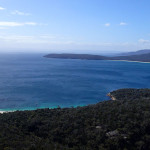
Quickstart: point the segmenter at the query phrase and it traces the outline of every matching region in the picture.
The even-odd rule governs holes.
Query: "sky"
[[[150,0],[0,0],[0,52],[56,52],[91,53],[108,53],[123,52],[134,51],[142,49],[150,49],[150,16],[149,18],[150,10],[149,8],[150,4]]]

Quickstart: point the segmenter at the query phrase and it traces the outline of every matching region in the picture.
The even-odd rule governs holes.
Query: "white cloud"
[[[17,15],[26,16],[32,15],[30,13],[26,13],[16,10],[10,13],[13,15]]]
[[[31,35],[27,36],[28,35],[0,35],[0,41],[10,42],[17,43],[40,43],[38,44],[43,43],[54,43],[57,41],[55,41],[57,36],[51,35],[39,35],[35,36]]]
[[[0,27],[0,30],[7,29],[6,27]]]
[[[140,42],[138,43],[146,44],[150,44],[150,40],[141,39],[137,40]]]
[[[82,42],[66,38],[59,35],[50,35],[46,34],[40,35],[22,35],[2,34],[1,32],[0,37],[0,51],[4,50],[21,51],[28,51],[33,50],[37,51],[50,50],[60,50],[61,53],[64,48],[65,50],[65,52],[77,52],[79,53],[84,52],[88,53],[99,52],[104,52],[108,51],[109,53],[112,52],[110,49],[115,49],[115,51],[127,51],[140,49],[144,49],[149,48],[149,44],[143,44],[138,42],[134,43],[127,43],[129,42],[121,43],[106,43],[92,43]],[[139,40],[142,42],[143,42],[143,40]],[[92,52],[91,50],[92,48]]]
[[[0,26],[5,27],[13,27],[20,26],[29,25],[34,26],[38,24],[34,22],[23,22],[25,23],[17,22],[0,22]]]
[[[23,25],[30,25],[34,26],[38,24],[35,22],[25,22],[27,23],[23,23]]]
[[[120,24],[118,25],[123,26],[124,26],[128,24],[124,22],[120,22]]]
[[[105,26],[108,27],[110,26],[110,23],[106,23]]]
[[[0,10],[4,10],[6,8],[4,8],[0,6]]]

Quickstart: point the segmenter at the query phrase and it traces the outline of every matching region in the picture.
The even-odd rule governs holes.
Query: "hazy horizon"
[[[149,18],[150,8],[149,10],[150,1],[146,0],[141,1],[133,0],[120,1],[116,0],[111,1],[109,0],[78,0],[74,1],[66,0],[56,0],[58,1],[50,0],[40,1],[30,0],[21,0],[23,1],[15,0],[12,1],[8,0],[0,0],[0,53],[7,52],[23,52],[58,53],[82,53],[99,54],[118,53],[134,51],[150,48],[150,32],[149,28],[150,24]]]

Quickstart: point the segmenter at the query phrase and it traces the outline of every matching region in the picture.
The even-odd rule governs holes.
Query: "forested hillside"
[[[128,89],[124,89],[120,91],[112,92],[115,94],[119,93],[118,97],[116,101],[111,100],[102,102],[96,104],[83,107],[71,108],[43,109],[36,110],[30,111],[19,111],[8,113],[0,114],[0,150],[146,150],[150,149],[150,98],[148,89],[139,90]],[[140,96],[144,94],[134,93],[136,92],[143,92],[145,90],[148,95]],[[135,96],[131,97],[133,91]],[[134,97],[136,99],[131,99]],[[128,94],[125,96],[123,95]]]
[[[150,89],[139,89],[130,88],[126,89],[121,89],[114,91],[111,92],[107,95],[116,100],[129,100],[144,99],[149,99],[150,97]]]

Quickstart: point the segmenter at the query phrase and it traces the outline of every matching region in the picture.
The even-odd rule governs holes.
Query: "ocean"
[[[0,54],[0,111],[21,110],[30,110],[40,108],[47,108],[68,107],[85,106],[85,105],[98,103],[98,102],[110,99],[106,94],[114,90],[122,88],[150,88],[150,63],[127,62],[121,61],[90,60],[83,60],[61,59],[56,59],[46,58],[42,57],[46,54]]]

